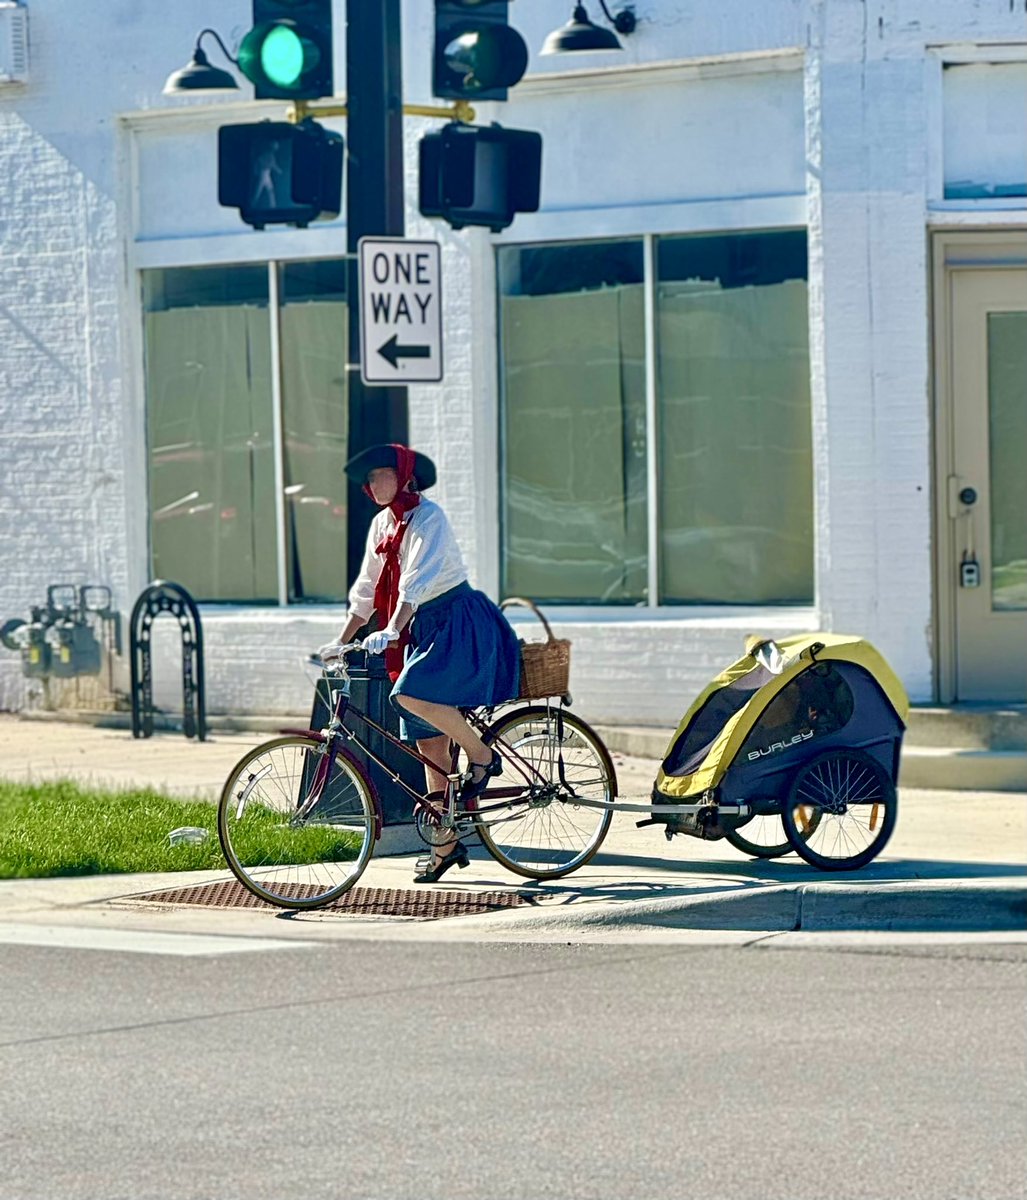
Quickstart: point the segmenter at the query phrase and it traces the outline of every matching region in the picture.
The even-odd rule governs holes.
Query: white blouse
[[[467,580],[467,573],[459,547],[444,511],[432,501],[422,497],[420,503],[405,516],[408,526],[400,547],[400,573],[398,603],[409,603],[415,608]],[[375,553],[375,547],[396,528],[396,519],[387,506],[377,514],[370,525],[361,572],[349,592],[349,614],[368,620],[374,610],[374,590],[383,568],[383,558]]]

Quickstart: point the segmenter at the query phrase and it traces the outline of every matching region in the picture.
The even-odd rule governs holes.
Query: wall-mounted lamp
[[[611,30],[600,27],[591,21],[583,4],[576,3],[571,20],[566,24],[548,35],[539,53],[543,55],[571,52],[594,52],[617,51],[623,48],[616,34]],[[631,34],[637,27],[637,19],[633,7],[624,8],[614,15],[610,13],[604,0],[598,0],[607,20],[617,32],[623,35]]]
[[[231,56],[218,34],[213,29],[204,29],[198,34],[192,58],[186,66],[170,74],[163,88],[163,93],[169,95],[180,95],[195,91],[214,92],[238,91],[238,84],[231,73],[210,65],[207,57],[200,44],[203,37],[208,34],[214,37],[228,61],[238,66],[237,60]]]

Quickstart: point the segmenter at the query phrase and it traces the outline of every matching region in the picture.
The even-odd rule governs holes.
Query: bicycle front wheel
[[[504,769],[479,799],[479,810],[473,818],[483,845],[496,860],[514,873],[536,879],[558,879],[590,861],[606,836],[613,815],[610,809],[583,805],[581,800],[610,804],[616,795],[615,771],[607,751],[597,734],[578,718],[558,708],[532,705],[509,713],[491,726],[483,739],[500,750]],[[495,797],[495,791],[517,789],[517,795]]]
[[[337,752],[330,764],[325,762],[326,745],[314,738],[291,736],[271,740],[250,751],[234,768],[223,789],[218,808],[218,835],[229,867],[244,887],[264,901],[287,909],[313,909],[330,903],[355,884],[371,855],[375,836],[375,806],[367,779],[347,757]]]

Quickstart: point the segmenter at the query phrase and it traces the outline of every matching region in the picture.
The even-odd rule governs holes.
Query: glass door
[[[952,275],[952,458],[948,502],[954,542],[954,578],[949,582],[955,591],[957,699],[964,701],[1027,701],[1027,268],[953,271]]]

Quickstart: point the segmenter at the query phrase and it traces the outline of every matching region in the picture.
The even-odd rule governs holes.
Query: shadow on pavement
[[[684,860],[677,862],[661,857],[599,852],[582,871],[601,867],[614,868],[649,869],[699,875],[736,876],[776,883],[787,881],[820,882],[894,881],[939,878],[983,878],[1018,877],[1027,879],[1027,868],[1023,864],[974,861],[900,858],[877,861],[859,870],[830,872],[820,871],[797,860]]]
[[[799,861],[766,861],[739,859],[735,861],[686,860],[679,863],[660,858],[624,853],[600,853],[587,865],[564,879],[552,881],[520,879],[515,882],[502,870],[493,877],[481,871],[490,860],[477,853],[473,859],[475,867],[474,888],[492,886],[509,889],[512,883],[523,894],[559,904],[602,900],[629,901],[691,896],[711,898],[754,894],[774,885],[793,884],[852,886],[924,881],[1027,880],[1027,870],[1021,864],[930,860],[905,858],[873,863],[858,871],[821,872]],[[623,879],[610,878],[624,871]],[[649,879],[643,876],[648,870],[654,873]]]

